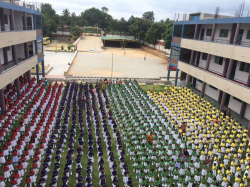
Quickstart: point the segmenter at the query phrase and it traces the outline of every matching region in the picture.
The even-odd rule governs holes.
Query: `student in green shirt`
[[[161,185],[161,183],[158,177],[157,177],[155,182],[154,183],[155,186]]]
[[[183,185],[184,187],[185,179],[184,181],[184,176],[180,176],[182,177],[178,180],[178,186],[182,187]]]
[[[149,174],[149,181],[150,183],[154,183],[154,178],[155,174],[154,169],[151,169],[150,173]]]
[[[147,185],[147,180],[146,182],[145,177],[143,177],[141,181],[140,183],[139,181],[139,183],[141,187],[145,187],[149,185]]]
[[[178,181],[179,179],[179,171],[177,166],[173,171],[173,179],[174,181]]]
[[[144,177],[145,179],[145,173],[143,171],[142,169],[139,174],[139,182],[140,184],[143,179]]]

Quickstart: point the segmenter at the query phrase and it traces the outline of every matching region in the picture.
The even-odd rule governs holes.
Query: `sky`
[[[220,14],[234,16],[236,10],[238,10],[242,0],[88,0],[39,0],[28,0],[30,1],[48,3],[50,3],[55,10],[56,10],[57,14],[61,14],[63,9],[68,8],[70,12],[74,12],[78,15],[85,10],[93,7],[101,9],[101,7],[107,7],[109,10],[109,14],[115,19],[119,19],[123,16],[127,20],[132,14],[136,17],[141,17],[144,12],[149,11],[153,11],[155,15],[155,21],[164,20],[167,18],[174,19],[175,13],[184,14],[197,13],[198,11],[204,13],[210,13],[214,14],[216,7],[220,7]],[[245,7],[243,15],[245,18],[250,10],[250,0],[245,0]]]

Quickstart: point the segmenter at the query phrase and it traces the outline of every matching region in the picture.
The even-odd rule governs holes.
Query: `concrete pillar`
[[[25,54],[26,52],[25,56],[28,60],[29,56],[29,46],[27,42],[23,45],[25,46]]]
[[[175,86],[177,86],[178,74],[179,70],[177,68],[176,72],[175,81]]]
[[[1,108],[2,114],[4,114],[6,109],[4,95],[4,90],[2,89],[0,89],[0,96]]]
[[[11,28],[12,26],[11,30],[15,30],[16,29],[15,26],[14,14],[14,10],[12,9],[10,9],[10,20],[11,18],[10,23]]]
[[[229,63],[229,59],[227,59],[226,58],[225,63],[223,71],[223,76],[226,77],[228,69]]]
[[[247,82],[247,86],[250,86],[250,71],[249,73]]]
[[[17,47],[18,46],[14,45],[12,46],[13,60],[17,66],[18,63],[17,54]]]
[[[29,83],[31,80],[31,74],[29,69],[26,73]]]
[[[44,59],[42,62],[42,75],[45,79],[45,72]]]
[[[16,79],[15,79],[17,91],[17,96],[19,99],[20,94],[21,96],[20,86],[20,82],[19,77]]]
[[[202,97],[203,99],[204,95],[206,84],[204,81],[203,83],[200,95],[200,97]]]
[[[219,92],[218,101],[218,103],[221,104],[221,103],[223,92],[221,89]]]
[[[223,92],[222,98],[220,106],[220,111],[222,111],[223,107],[224,107],[227,93],[225,92]]]
[[[240,113],[240,117],[243,118],[245,114],[246,106],[247,105],[246,102],[242,101],[242,103]]]
[[[233,65],[233,59],[230,59],[228,68],[226,76],[227,79],[230,79],[231,74]]]
[[[207,60],[206,63],[205,70],[208,71],[211,58],[211,54],[208,54]]]
[[[190,63],[188,63],[192,65],[194,60],[194,50],[191,51]]]
[[[3,8],[0,8],[0,16],[1,26],[1,30],[0,31],[5,31],[4,17],[4,12]]]
[[[170,76],[170,72],[171,66],[169,64],[168,69],[167,79],[169,82]]]
[[[214,41],[214,39],[216,28],[216,24],[213,24],[212,32],[210,40],[213,41]]]
[[[236,29],[234,37],[233,45],[234,43],[234,45],[237,44],[238,37],[241,24],[242,23],[237,23]]]
[[[39,81],[39,64],[37,64],[36,67],[36,72],[37,80],[37,84]]]
[[[190,87],[191,77],[192,79],[191,75],[187,74],[187,76],[186,87],[190,88]]]
[[[8,59],[7,48],[5,47],[4,46],[3,51],[4,63],[7,64],[8,63]]]
[[[194,40],[195,39],[197,38],[198,28],[198,24],[195,25]]]
[[[27,25],[27,13],[25,12],[23,12],[24,21],[23,26],[23,30],[28,30]]]

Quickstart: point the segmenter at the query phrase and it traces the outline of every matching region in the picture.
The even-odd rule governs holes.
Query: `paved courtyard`
[[[64,75],[64,70],[69,66],[68,63],[70,62],[74,55],[74,53],[66,52],[59,52],[57,53],[48,51],[44,51],[45,59],[45,65],[48,66],[48,65],[53,66],[53,68],[49,73],[48,75]]]

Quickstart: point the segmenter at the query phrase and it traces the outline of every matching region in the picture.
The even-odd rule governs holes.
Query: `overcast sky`
[[[70,12],[74,12],[78,15],[85,10],[93,7],[101,9],[101,7],[106,6],[109,10],[109,14],[114,17],[112,18],[119,19],[123,16],[126,20],[132,15],[139,17],[146,11],[154,11],[155,17],[155,21],[168,18],[174,19],[175,13],[185,13],[189,14],[191,13],[195,13],[199,11],[203,13],[215,13],[216,6],[220,6],[220,14],[229,15],[234,15],[236,9],[239,9],[239,6],[242,2],[242,0],[28,0],[31,1],[47,3],[51,4],[58,14],[62,14],[61,13],[63,9],[68,8]],[[245,5],[244,16],[246,16],[250,10],[250,0],[245,0]]]

